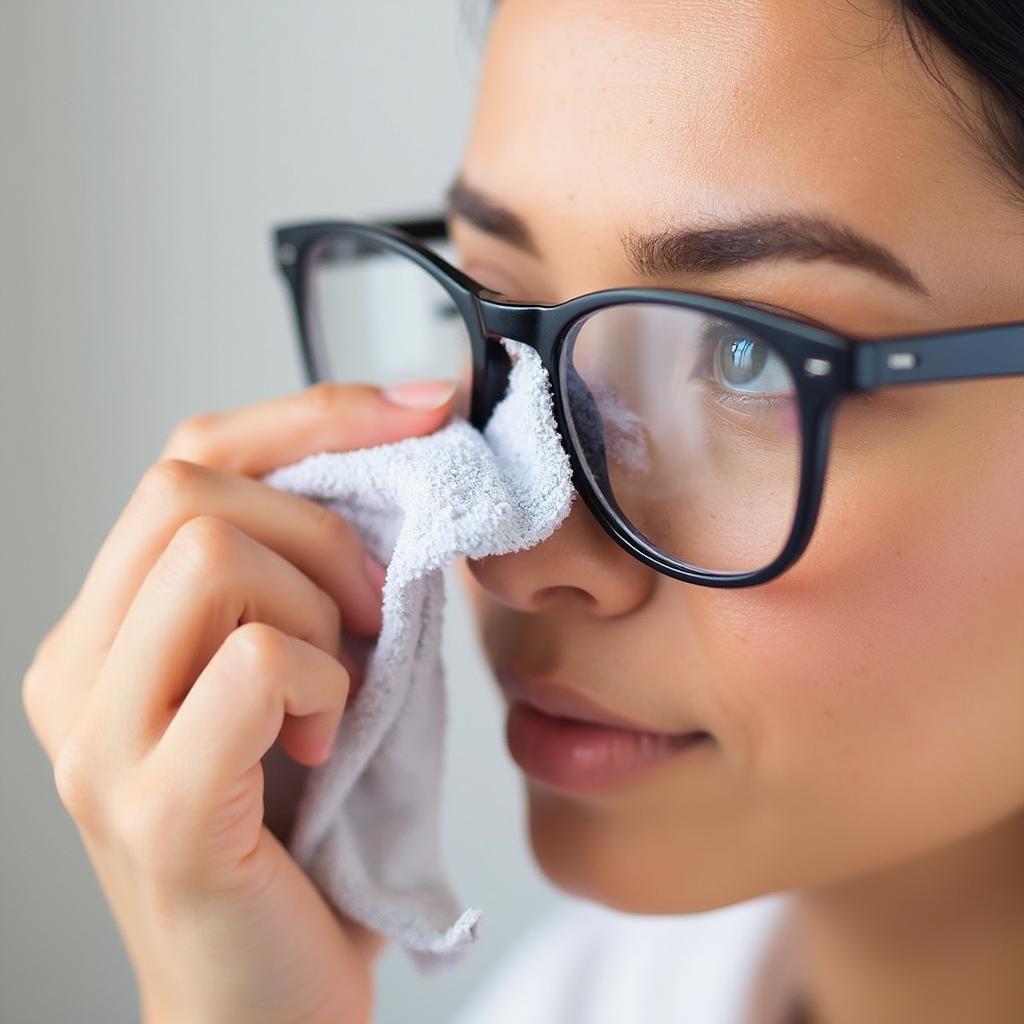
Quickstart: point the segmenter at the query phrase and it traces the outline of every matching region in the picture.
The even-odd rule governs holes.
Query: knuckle
[[[63,617],[39,642],[21,681],[20,694],[23,712],[35,736],[51,758],[55,755],[57,721],[62,717],[56,713],[59,708],[62,714],[66,712],[66,700],[59,682],[64,673],[59,658],[56,634],[64,621]]]
[[[23,711],[37,737],[41,735],[41,727],[44,705],[43,696],[46,690],[44,674],[39,664],[38,654],[24,674],[21,684],[20,692]]]
[[[304,398],[317,414],[329,414],[338,410],[339,406],[343,405],[351,394],[352,387],[337,381],[327,380],[320,380],[306,388]]]
[[[226,520],[210,514],[200,514],[187,520],[177,527],[167,547],[165,557],[181,575],[187,578],[203,580],[214,579],[239,558],[245,540],[243,532]]]
[[[287,634],[266,622],[251,621],[242,624],[231,632],[225,642],[233,665],[237,665],[244,675],[264,682],[277,676],[288,662],[294,658],[294,647]]]
[[[185,504],[183,496],[193,490],[203,470],[196,464],[180,458],[168,457],[156,461],[147,468],[139,482],[133,499],[135,504],[163,510],[179,508]]]
[[[95,821],[97,812],[96,797],[90,781],[94,774],[90,769],[90,757],[84,744],[78,737],[66,739],[53,761],[53,777],[54,785],[61,803],[70,816],[81,825],[89,825]]]
[[[37,666],[51,653],[57,641],[57,634],[68,616],[66,611],[57,622],[48,630],[44,634],[37,643],[33,652],[33,661],[30,668]]]
[[[220,422],[221,414],[214,412],[205,412],[192,415],[178,423],[172,430],[165,447],[164,451],[193,461],[204,461],[210,454],[215,425]]]

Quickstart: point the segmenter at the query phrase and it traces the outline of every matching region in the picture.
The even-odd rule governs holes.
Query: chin
[[[565,893],[626,913],[645,915],[674,915],[699,913],[724,907],[774,891],[763,875],[746,873],[743,858],[728,855],[738,847],[713,840],[707,830],[681,829],[666,831],[663,815],[646,821],[626,820],[621,808],[596,799],[565,796],[527,782],[529,840],[534,859],[547,880]]]

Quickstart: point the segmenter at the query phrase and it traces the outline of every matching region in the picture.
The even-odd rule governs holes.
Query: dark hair
[[[895,14],[914,50],[932,77],[949,91],[964,114],[961,125],[975,140],[994,166],[1012,185],[1011,200],[1024,207],[1024,6],[1020,0],[895,0]],[[979,88],[977,98],[983,123],[966,111],[963,99],[953,86],[946,82],[933,56],[933,44],[936,39],[953,55]]]
[[[1024,208],[1024,0],[893,0],[893,16],[887,27],[899,25],[930,76],[949,92],[961,114],[959,122],[998,174],[994,184],[1006,192],[1010,201]],[[947,50],[965,71],[967,79],[978,85],[976,108],[981,113],[981,121],[957,88],[944,78],[934,48],[936,41]],[[489,14],[500,0],[488,0]]]

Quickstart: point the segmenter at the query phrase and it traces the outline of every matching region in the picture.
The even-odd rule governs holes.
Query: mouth
[[[609,709],[564,683],[525,676],[508,667],[495,672],[510,701],[505,732],[510,755],[520,768],[536,782],[564,794],[591,794],[620,786],[663,761],[681,756],[686,751],[707,749],[712,735],[701,729],[673,733],[655,729]]]
[[[683,736],[708,735],[705,731],[697,728],[686,730],[667,730],[645,724],[606,707],[577,689],[555,680],[530,677],[509,666],[503,666],[496,671],[497,681],[512,703],[523,703],[554,718],[565,719],[653,736]]]

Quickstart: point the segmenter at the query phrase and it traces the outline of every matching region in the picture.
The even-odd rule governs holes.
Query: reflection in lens
[[[764,568],[779,555],[791,531],[799,489],[801,438],[799,409],[791,373],[780,353],[766,340],[735,321],[691,309],[649,302],[621,304],[592,312],[572,328],[561,355],[570,428],[591,477],[612,508],[665,555],[707,571],[738,573]]]
[[[386,386],[406,381],[430,378],[448,378],[458,380],[455,411],[466,418],[469,414],[472,356],[466,325],[448,292],[435,278],[412,259],[355,236],[339,236],[321,243],[311,257],[308,317],[319,372],[328,379]],[[452,257],[438,245],[434,248],[447,258]]]

